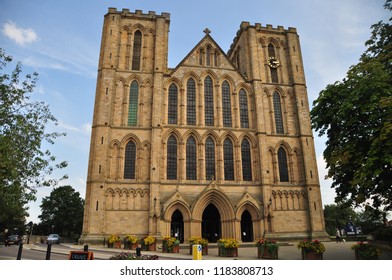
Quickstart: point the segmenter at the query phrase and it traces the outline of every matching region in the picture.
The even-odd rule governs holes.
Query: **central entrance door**
[[[180,240],[181,243],[185,242],[184,241],[184,226],[183,217],[182,213],[178,210],[177,210],[172,214],[171,225],[171,236],[174,237],[175,237]]]
[[[202,216],[202,237],[207,239],[210,243],[216,243],[219,238],[220,240],[221,234],[221,218],[218,210],[213,204],[209,204],[205,209]]]

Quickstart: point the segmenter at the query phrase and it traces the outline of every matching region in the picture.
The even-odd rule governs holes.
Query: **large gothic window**
[[[195,82],[193,78],[190,78],[187,83],[187,124],[190,125],[196,125],[196,93]]]
[[[168,99],[168,124],[177,124],[178,106],[178,91],[177,87],[174,83],[172,84],[171,84],[169,88]]]
[[[246,90],[241,89],[239,93],[239,97],[240,115],[240,122],[241,128],[249,128],[248,108],[248,104],[247,93],[244,91]]]
[[[189,180],[196,180],[197,178],[197,161],[196,146],[196,142],[193,136],[192,136],[188,138],[186,145],[186,179]]]
[[[252,172],[251,153],[251,148],[248,140],[246,139],[245,138],[242,142],[241,147],[242,166],[243,180],[246,181],[252,181]]]
[[[124,179],[135,179],[135,175],[136,157],[136,146],[134,142],[132,141],[131,141],[127,143],[125,150],[125,154],[124,171]]]
[[[284,148],[280,147],[278,151],[278,161],[279,169],[280,181],[283,182],[289,182],[289,176],[288,169],[286,151],[285,152]]]
[[[206,139],[205,148],[205,168],[206,180],[212,180],[216,178],[215,171],[215,144],[211,137],[209,137]]]
[[[228,181],[233,180],[234,180],[234,165],[233,150],[233,146],[232,141],[228,138],[226,138],[223,145],[224,159],[224,179]]]
[[[177,178],[177,140],[173,135],[169,137],[167,144],[167,179],[170,180],[176,180]]]
[[[223,126],[226,127],[232,127],[232,123],[231,106],[231,99],[230,86],[227,81],[224,81],[222,85],[222,104],[223,122]]]
[[[214,126],[214,105],[213,90],[213,86],[212,79],[208,76],[207,76],[204,81],[204,93],[205,113],[205,125],[208,126]]]
[[[280,134],[284,134],[283,118],[282,115],[281,100],[280,95],[276,92],[274,92],[273,96],[274,114],[275,119],[276,133]]]
[[[135,126],[137,125],[138,105],[138,96],[139,86],[137,81],[133,81],[131,84],[130,89],[129,101],[128,112],[128,125],[131,126]]]
[[[133,56],[132,57],[132,70],[140,70],[141,58],[142,37],[142,34],[139,30],[134,33]]]

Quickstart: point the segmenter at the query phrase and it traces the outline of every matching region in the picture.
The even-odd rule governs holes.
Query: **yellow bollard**
[[[202,245],[192,245],[192,250],[193,260],[202,260]]]

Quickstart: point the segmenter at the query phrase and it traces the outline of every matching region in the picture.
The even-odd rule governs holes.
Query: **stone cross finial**
[[[207,35],[209,35],[211,32],[207,27],[203,32]]]

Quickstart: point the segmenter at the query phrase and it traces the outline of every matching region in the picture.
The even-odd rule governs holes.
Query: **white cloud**
[[[10,39],[15,42],[19,45],[23,46],[28,43],[31,43],[37,40],[38,37],[36,33],[33,29],[29,28],[25,29],[17,26],[14,22],[10,21],[6,23],[5,23],[3,27],[3,34]]]

